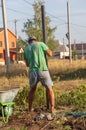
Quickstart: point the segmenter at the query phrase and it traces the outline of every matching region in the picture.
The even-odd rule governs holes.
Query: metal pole
[[[63,39],[63,59],[65,59],[65,49],[64,38]]]
[[[82,47],[82,59],[83,57],[83,43],[81,43]]]
[[[7,28],[6,15],[5,3],[4,0],[1,0],[2,4],[2,8],[3,20],[4,31],[4,35],[5,47],[5,54],[6,60],[7,72],[10,72],[10,55],[9,50],[8,37]]]
[[[46,45],[46,36],[45,23],[45,8],[43,4],[41,7],[42,20],[42,29],[43,37],[43,41]],[[49,103],[48,94],[46,90],[46,101],[47,109],[49,109]],[[48,64],[46,54],[45,55],[47,65],[48,67]]]
[[[15,26],[15,30],[16,40],[16,60],[18,64],[18,51],[17,38],[18,38],[17,33],[17,21],[16,18],[14,22]]]
[[[69,50],[69,58],[71,64],[72,62],[72,57],[71,46],[71,42],[70,29],[70,0],[68,0],[67,5],[67,12],[68,18],[67,16],[68,20],[68,38]]]

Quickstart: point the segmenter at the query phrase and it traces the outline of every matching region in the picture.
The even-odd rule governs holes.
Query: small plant
[[[27,130],[27,128],[20,128],[20,130]]]
[[[58,94],[58,96],[57,98],[56,96],[57,100],[56,104],[66,106],[67,105],[68,106],[73,105],[79,110],[84,109],[82,108],[86,108],[86,85],[82,85],[78,87],[76,91],[73,90],[69,91],[64,92],[66,93],[63,92],[62,94]]]
[[[16,130],[16,129],[12,127],[8,129],[6,130]]]
[[[26,105],[27,104],[27,100],[29,88],[29,86],[25,86],[22,90],[20,90],[16,98],[15,99],[16,104],[19,105]]]
[[[67,125],[64,127],[64,130],[72,130],[71,126]]]

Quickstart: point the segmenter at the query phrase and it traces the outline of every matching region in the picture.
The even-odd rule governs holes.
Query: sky
[[[24,29],[24,24],[27,20],[28,19],[33,19],[34,15],[33,4],[34,4],[34,0],[3,0],[5,1],[6,13],[7,23],[7,27],[13,31],[15,34],[15,26],[14,21],[17,20],[17,32],[18,36],[20,36],[24,39],[26,39],[26,36],[24,32],[22,32],[23,27]],[[67,15],[67,4],[68,0],[43,0],[45,8],[46,16],[50,16],[49,17],[51,21],[50,26],[53,27],[57,27],[57,29],[55,33],[54,33],[56,41],[57,40],[59,40],[63,42],[64,39],[64,43],[67,43],[68,41],[66,37],[66,33],[68,32]],[[86,0],[70,0],[70,29],[71,39],[71,43],[75,43],[74,42],[75,39],[76,43],[86,43]],[[2,13],[1,0],[0,1],[0,27],[3,27]]]

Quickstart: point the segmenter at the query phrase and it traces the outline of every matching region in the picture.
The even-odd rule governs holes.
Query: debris
[[[47,113],[49,114],[46,114],[46,117],[48,121],[50,121],[54,119],[53,115],[51,113]]]

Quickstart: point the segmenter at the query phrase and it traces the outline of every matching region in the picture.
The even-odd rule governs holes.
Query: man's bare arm
[[[52,56],[52,51],[50,50],[46,50],[45,52],[48,56]]]

